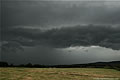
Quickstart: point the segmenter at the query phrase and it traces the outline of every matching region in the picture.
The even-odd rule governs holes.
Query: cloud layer
[[[2,30],[2,41],[9,41],[7,42],[13,41],[17,42],[24,46],[32,46],[41,45],[48,46],[56,48],[61,48],[73,46],[87,46],[96,45],[105,47],[115,49],[120,49],[120,29],[119,27],[115,27],[100,25],[94,25],[90,24],[92,25],[87,25],[85,26],[79,25],[72,27],[65,27],[58,29],[56,28],[44,31],[36,29],[17,28],[13,28]]]
[[[66,25],[71,26],[69,25],[84,24],[119,24],[120,18],[120,2],[118,1],[2,1],[2,16],[1,18],[2,22],[2,26],[8,26],[6,27],[22,25],[23,26],[31,26],[50,27],[57,27]]]
[[[23,46],[29,46],[44,45],[52,47],[59,48],[74,46],[84,46],[97,45],[106,47],[114,49],[120,49],[120,30],[119,25],[120,17],[120,9],[119,11],[120,6],[120,2],[116,1],[111,1],[113,2],[107,1],[108,0],[97,2],[99,1],[12,1],[4,0],[6,1],[2,1],[1,22],[1,39],[2,44],[8,42],[10,43],[10,47],[11,43],[18,46],[19,45],[15,43],[18,43]],[[98,25],[74,26],[72,25],[76,25],[79,24],[101,24],[103,25]],[[107,27],[106,24],[118,25],[118,27],[112,28],[114,27]],[[48,29],[46,31],[42,31],[41,28],[46,29],[44,28]],[[62,28],[60,27],[63,26],[67,26],[69,27]],[[55,29],[51,28],[55,27]],[[28,27],[26,27],[24,26],[28,26]],[[29,26],[33,26],[31,27],[29,27]]]

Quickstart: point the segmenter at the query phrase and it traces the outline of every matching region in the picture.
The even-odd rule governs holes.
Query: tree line
[[[120,61],[114,61],[110,62],[100,62],[92,63],[82,64],[78,64],[64,65],[46,65],[34,64],[30,63],[26,64],[15,65],[13,64],[9,64],[6,62],[0,62],[0,67],[20,67],[33,68],[102,68],[115,69],[120,71]]]

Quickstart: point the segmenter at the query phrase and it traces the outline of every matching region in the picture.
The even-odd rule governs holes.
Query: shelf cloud
[[[20,61],[21,61],[21,63],[30,61],[34,63],[49,64],[49,63],[54,64],[58,63],[59,64],[63,64],[62,62],[69,60],[68,63],[79,63],[79,61],[84,62],[82,63],[87,62],[92,61],[93,56],[97,56],[100,60],[119,60],[120,40],[120,1],[118,0],[101,0],[103,1],[97,0],[63,0],[23,0],[2,0],[1,4],[0,21],[0,49],[2,53],[2,58],[7,61],[11,61],[10,63],[14,62],[16,63]],[[76,52],[85,53],[85,57],[82,53],[76,56]],[[69,53],[73,53],[72,56]],[[67,56],[66,53],[68,53],[69,54]],[[91,55],[87,53],[91,53],[92,57]],[[105,57],[104,56],[104,52],[105,54],[106,52]],[[86,58],[83,59],[82,56]],[[94,59],[94,61],[96,60],[98,59]],[[90,50],[92,51],[87,51]],[[116,53],[118,54],[113,54]],[[90,56],[91,58],[88,57]]]
[[[101,46],[118,50],[120,49],[120,28],[118,27],[107,26],[99,25],[88,25],[84,26],[76,25],[78,26],[70,27],[65,27],[58,29],[56,28],[48,30],[43,31],[39,29],[33,29],[17,28],[12,28],[2,31],[2,37],[3,41],[15,41],[23,45],[24,46],[29,46],[44,45],[57,48],[61,48],[73,46],[89,46],[96,45]]]

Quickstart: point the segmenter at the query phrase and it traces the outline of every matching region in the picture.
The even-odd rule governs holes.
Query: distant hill
[[[0,62],[0,67],[25,67],[38,68],[104,68],[115,69],[120,70],[120,61],[113,61],[109,62],[98,62],[92,63],[82,64],[78,64],[64,65],[47,65],[33,64],[30,63],[26,64],[16,65],[10,64],[10,65],[6,62]]]

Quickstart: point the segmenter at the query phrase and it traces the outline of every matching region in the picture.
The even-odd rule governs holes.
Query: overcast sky
[[[0,45],[2,50],[1,53],[1,60],[6,61],[10,63],[13,63],[18,64],[32,62],[30,63],[49,64],[72,64],[87,63],[92,62],[105,61],[120,60],[120,5],[120,1],[118,0],[101,0],[103,1],[97,0],[84,0],[86,1],[78,0],[74,0],[76,1],[70,0],[44,0],[46,1],[40,0],[2,0],[1,5],[1,30],[0,29],[1,33]]]
[[[27,1],[29,0],[25,1],[5,1],[3,0],[2,3],[2,25],[5,26],[25,26],[42,27],[54,27],[67,26],[81,24],[93,24],[91,23],[98,24],[119,24],[120,18],[120,9],[119,11],[120,6],[120,2],[116,1],[79,1],[42,1]]]

